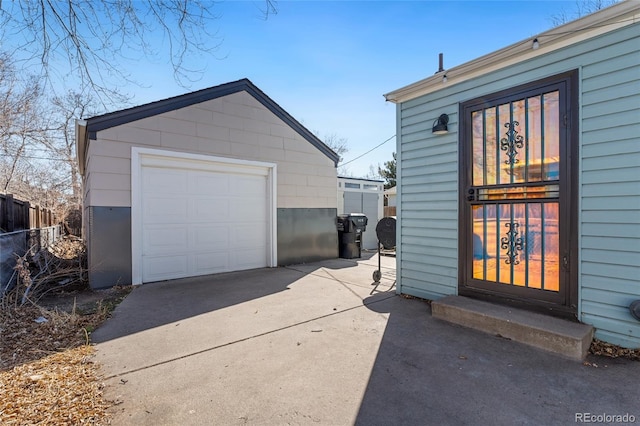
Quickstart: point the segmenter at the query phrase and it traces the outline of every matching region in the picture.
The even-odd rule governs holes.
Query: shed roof
[[[386,100],[395,103],[402,103],[430,93],[436,92],[448,86],[466,81],[535,57],[540,56],[587,39],[606,33],[625,26],[640,22],[640,0],[626,0],[579,19],[567,23],[461,65],[451,68],[419,81],[388,93],[384,95]],[[538,42],[535,49],[533,44],[536,39]]]
[[[85,122],[77,125],[76,131],[78,154],[84,154],[86,139],[96,139],[96,132],[156,115],[175,110],[243,91],[248,93],[301,136],[333,161],[336,166],[339,161],[339,156],[318,138],[289,114],[248,79],[244,78],[240,80],[165,99],[150,103],[89,118]],[[81,170],[84,163],[84,155],[78,155]]]

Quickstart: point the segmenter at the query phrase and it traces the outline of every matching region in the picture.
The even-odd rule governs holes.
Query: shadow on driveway
[[[322,262],[284,267],[259,269],[194,277],[144,284],[136,287],[122,303],[115,310],[111,319],[92,333],[92,342],[101,343],[176,322],[289,290],[290,285],[307,275],[313,274],[320,268],[332,270],[357,267],[356,261],[336,259]]]
[[[385,331],[355,423],[359,425],[436,425],[492,424],[497,425],[550,425],[576,423],[576,413],[620,415],[628,413],[640,421],[640,388],[637,381],[640,376],[640,363],[631,361],[590,356],[585,364],[566,359],[502,338],[478,332],[432,318],[429,304],[422,300],[397,297],[384,304],[369,304],[368,308],[374,310],[384,307],[389,316]]]

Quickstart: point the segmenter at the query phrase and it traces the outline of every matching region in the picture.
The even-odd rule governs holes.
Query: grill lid
[[[396,216],[389,216],[381,219],[378,223],[376,227],[376,234],[378,239],[384,248],[389,250],[395,248],[396,244]]]

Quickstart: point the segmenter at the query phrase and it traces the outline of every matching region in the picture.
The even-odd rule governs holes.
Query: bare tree
[[[608,7],[618,2],[620,0],[576,0],[574,11],[570,12],[563,9],[558,13],[551,16],[551,21],[554,27],[558,26]]]
[[[89,95],[79,92],[71,91],[62,96],[55,96],[50,100],[52,109],[51,115],[53,132],[43,141],[43,145],[51,157],[55,159],[64,169],[64,175],[67,176],[66,185],[62,185],[61,190],[68,195],[70,207],[78,207],[81,202],[81,181],[77,162],[75,136],[75,119],[84,117],[97,115],[102,112],[96,100]]]
[[[336,153],[340,157],[340,161],[343,161],[343,157],[348,151],[348,140],[343,137],[339,137],[335,132],[330,134],[326,134],[322,139],[324,143]]]
[[[312,132],[320,139],[339,156],[338,169],[338,174],[341,176],[349,176],[348,168],[339,164],[344,161],[344,155],[349,151],[348,144],[348,139],[339,136],[335,133],[325,134],[325,136],[321,137],[319,131]]]
[[[379,164],[375,167],[372,163],[369,167],[369,169],[368,173],[364,176],[366,179],[377,180],[383,180],[383,179],[380,173],[380,164]]]
[[[109,81],[131,81],[130,76],[121,65],[121,61],[142,55],[155,59],[165,52],[173,69],[175,80],[183,84],[194,80],[203,70],[188,69],[185,64],[189,55],[215,52],[222,40],[215,31],[214,21],[219,18],[215,2],[206,0],[64,0],[60,1],[26,0],[4,2],[0,1],[0,26],[4,49],[14,48],[16,55],[31,63],[36,62],[41,64],[41,74],[49,81],[53,77],[64,80],[68,74],[79,78],[82,87],[89,87],[100,96],[112,100],[118,93],[113,91]],[[264,0],[266,6],[262,11],[265,18],[277,12],[275,0]],[[166,51],[160,52],[156,50],[156,40],[161,40]]]
[[[6,53],[0,53],[0,148],[3,154],[0,163],[0,190],[5,193],[10,192],[18,193],[28,171],[32,167],[25,159],[29,151],[34,149],[44,137],[47,129],[42,119],[44,115],[40,110],[41,88],[38,79],[32,76],[20,76],[15,67]]]
[[[0,192],[13,194],[18,198],[49,209],[55,210],[58,215],[63,215],[65,206],[69,204],[69,198],[75,199],[76,206],[80,198],[77,168],[75,161],[75,144],[71,127],[75,113],[79,110],[65,107],[60,99],[54,98],[52,103],[44,96],[38,77],[21,75],[6,53],[0,53],[0,150],[2,154],[0,161]],[[75,190],[69,190],[75,185]],[[78,99],[85,99],[79,95]]]

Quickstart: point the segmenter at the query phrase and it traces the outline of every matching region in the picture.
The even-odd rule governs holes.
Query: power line
[[[353,162],[359,159],[373,151],[393,139],[396,135],[392,136],[373,148],[357,157],[354,158],[344,163],[339,164],[339,166],[344,166]]]

